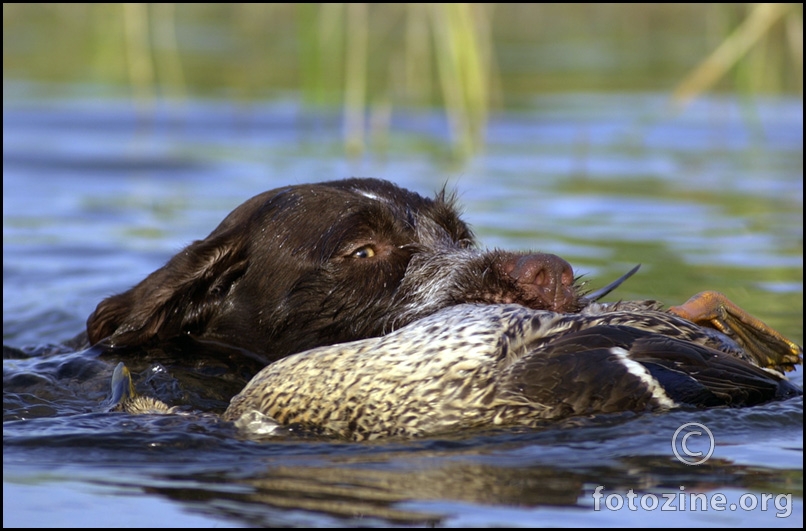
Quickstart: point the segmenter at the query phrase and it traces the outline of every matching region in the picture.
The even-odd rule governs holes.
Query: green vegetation
[[[103,94],[131,96],[146,110],[156,98],[166,97],[179,101],[189,96],[215,96],[251,101],[293,92],[318,109],[343,110],[346,150],[354,155],[366,148],[368,138],[381,145],[390,126],[393,108],[443,106],[446,112],[455,153],[462,156],[479,151],[490,109],[499,106],[514,107],[535,93],[593,91],[674,91],[675,101],[683,104],[707,90],[728,90],[751,96],[764,92],[802,94],[802,4],[707,5],[425,4],[4,4],[4,80],[40,81],[49,95],[67,96],[65,86],[89,86]]]

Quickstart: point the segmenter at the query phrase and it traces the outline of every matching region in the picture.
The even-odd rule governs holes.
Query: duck
[[[571,417],[626,412],[654,412],[685,408],[746,407],[801,396],[803,392],[784,376],[802,362],[803,349],[714,290],[699,293],[682,305],[664,309],[662,304],[649,300],[603,303],[597,302],[635,272],[637,267],[613,283],[585,297],[585,307],[573,314],[536,310],[515,304],[463,304],[452,306],[379,337],[316,348],[281,359],[261,369],[233,399],[221,417],[249,436],[266,436],[288,428],[354,441],[431,436],[483,427],[536,427],[552,421]],[[176,410],[153,398],[135,394],[129,370],[121,362],[113,377],[113,409],[133,414],[172,413]]]
[[[802,395],[802,391],[782,374],[802,362],[802,348],[742,311],[718,292],[703,292],[681,306],[664,310],[656,301],[627,301],[607,304],[592,303],[578,313],[566,314],[531,309],[515,304],[492,305],[468,304],[453,306],[380,337],[313,349],[275,362],[260,371],[232,401],[222,416],[246,432],[261,433],[266,426],[293,425],[341,438],[360,441],[392,437],[419,437],[487,426],[537,426],[553,420],[577,416],[633,411],[658,411],[682,408],[745,407]],[[696,323],[694,319],[720,323],[711,327]]]

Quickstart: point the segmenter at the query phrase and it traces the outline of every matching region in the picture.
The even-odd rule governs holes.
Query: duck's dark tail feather
[[[654,334],[649,334],[636,340],[630,347],[630,356],[644,366],[660,384],[672,399],[681,403],[707,407],[719,405],[732,406],[750,406],[774,400],[783,392],[782,387],[793,387],[783,377],[745,361],[707,347]],[[690,393],[697,385],[713,396],[704,401],[701,393]],[[681,380],[685,378],[691,379],[691,385],[682,385]]]
[[[596,326],[571,333],[547,346],[541,355],[524,357],[508,369],[507,386],[524,394],[527,399],[555,408],[560,415],[574,415],[625,410],[641,410],[682,406],[709,407],[725,406],[734,407],[749,406],[802,395],[802,391],[778,374],[714,349],[626,326]]]

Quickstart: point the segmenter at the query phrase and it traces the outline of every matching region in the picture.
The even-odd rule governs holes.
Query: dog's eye
[[[473,247],[473,242],[471,239],[463,238],[465,239],[460,239],[457,243],[461,249],[468,249]]]
[[[353,258],[357,258],[361,259],[374,257],[376,253],[374,248],[370,245],[366,245],[361,247],[354,251],[351,255]]]

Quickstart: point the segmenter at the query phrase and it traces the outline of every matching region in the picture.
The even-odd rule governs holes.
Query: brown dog
[[[152,347],[181,336],[228,345],[257,354],[265,363],[314,347],[382,335],[445,307],[467,302],[520,304],[532,308],[571,312],[579,309],[580,298],[571,266],[556,255],[477,250],[473,233],[460,218],[454,200],[443,191],[430,199],[378,179],[350,179],[316,184],[288,186],[257,195],[233,210],[207,238],[192,243],[134,288],[103,300],[86,322],[91,345],[103,341],[111,347]]]

